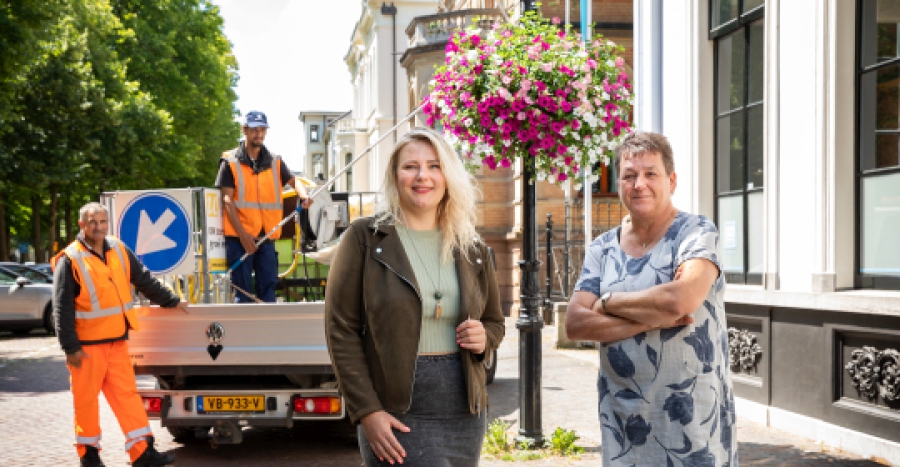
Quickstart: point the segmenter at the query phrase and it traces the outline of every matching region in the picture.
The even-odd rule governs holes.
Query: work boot
[[[100,458],[98,449],[95,446],[85,445],[86,451],[85,455],[80,458],[80,463],[81,467],[105,467],[105,465]]]
[[[170,453],[159,453],[154,447],[154,436],[150,436],[146,438],[147,448],[138,459],[134,461],[132,465],[133,467],[156,466],[162,466],[174,463],[175,459],[174,455]]]

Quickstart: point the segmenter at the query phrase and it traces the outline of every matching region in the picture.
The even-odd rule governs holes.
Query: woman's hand
[[[363,417],[360,421],[363,427],[368,442],[374,453],[382,462],[386,460],[393,465],[396,462],[402,464],[406,453],[394,435],[391,429],[396,429],[403,432],[409,432],[410,429],[394,417],[383,410],[371,413]]]
[[[467,349],[474,354],[479,355],[485,352],[486,344],[486,334],[482,322],[477,320],[467,319],[457,327],[457,342],[461,348]]]

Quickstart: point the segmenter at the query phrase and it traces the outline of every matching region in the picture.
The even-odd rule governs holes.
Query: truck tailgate
[[[330,367],[331,363],[326,346],[323,317],[324,302],[274,304],[241,304],[191,305],[187,314],[175,310],[152,307],[139,309],[140,330],[131,333],[129,337],[130,354],[137,373],[146,374],[163,367],[191,367],[195,369],[223,367],[259,366],[286,367]],[[221,331],[220,351],[214,359],[208,348],[215,343],[207,331],[211,327]]]

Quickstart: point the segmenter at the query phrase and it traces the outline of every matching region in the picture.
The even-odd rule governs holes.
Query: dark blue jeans
[[[257,297],[265,302],[274,303],[276,299],[274,290],[278,280],[278,257],[273,242],[266,240],[254,254],[248,256],[231,274],[231,281],[238,287],[251,293],[255,293]],[[245,251],[239,239],[227,236],[227,261],[229,268],[243,256]],[[241,303],[254,302],[248,297],[235,289],[235,303]],[[256,290],[251,289],[252,274],[255,270],[256,276]]]

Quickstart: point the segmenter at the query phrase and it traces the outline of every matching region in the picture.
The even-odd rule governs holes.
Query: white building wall
[[[713,181],[713,144],[708,135],[712,135],[712,96],[706,91],[713,86],[712,75],[713,46],[707,39],[707,23],[699,19],[706,16],[707,3],[689,0],[635,0],[635,80],[636,98],[635,109],[636,127],[641,130],[661,132],[667,136],[673,148],[678,184],[673,199],[676,206],[683,210],[712,217],[714,212]],[[664,70],[661,74],[653,70]]]
[[[359,104],[353,110],[352,117],[358,122],[362,138],[357,138],[358,143],[354,150],[354,156],[376,142],[392,128],[395,120],[400,121],[406,116],[409,105],[405,84],[408,80],[406,71],[399,63],[400,56],[407,47],[407,38],[405,30],[415,17],[436,13],[438,6],[438,0],[391,1],[397,10],[395,27],[394,18],[381,14],[382,2],[364,0],[362,4],[363,12],[347,59]],[[395,137],[388,135],[358,164],[354,171],[354,191],[376,191],[380,189],[390,154],[394,146]],[[404,125],[398,133],[397,138],[408,131],[409,125]],[[396,69],[396,82],[394,78],[394,69]],[[354,64],[354,56],[358,62]]]
[[[781,28],[779,67],[781,72],[779,117],[782,127],[779,151],[780,157],[778,170],[779,180],[779,232],[780,252],[779,265],[781,290],[796,292],[812,292],[812,275],[818,260],[815,249],[819,236],[823,234],[818,223],[820,206],[817,195],[817,172],[824,162],[825,153],[821,137],[823,110],[819,105],[824,69],[819,41],[823,39],[821,28],[825,17],[822,2],[818,0],[794,0],[778,4],[780,18],[808,18],[804,21],[791,21],[791,28]]]

